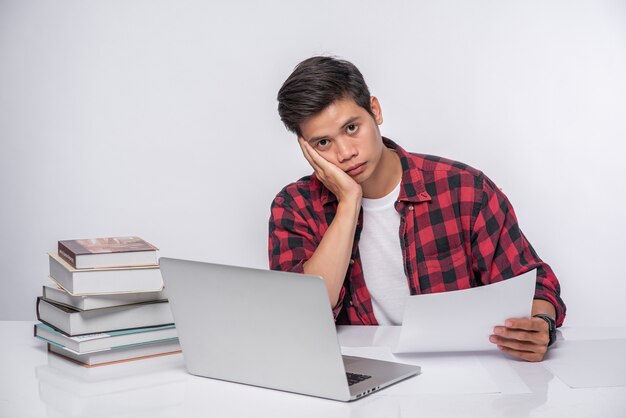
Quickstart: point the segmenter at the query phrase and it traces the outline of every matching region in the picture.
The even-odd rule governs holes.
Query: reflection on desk
[[[47,353],[44,346],[32,337],[32,322],[0,322],[0,333],[11,336],[12,344],[4,344],[0,349],[0,417],[202,417],[207,416],[232,417],[323,417],[327,418],[432,416],[445,417],[474,416],[487,417],[585,417],[589,416],[622,417],[626,406],[626,386],[589,389],[571,389],[541,363],[528,363],[507,358],[498,352],[408,355],[397,360],[421,364],[424,373],[355,402],[345,403],[193,376],[185,372],[183,356],[176,355],[88,369]],[[391,347],[399,329],[392,327],[339,327],[339,339],[344,351],[353,354],[389,359]],[[626,336],[626,328],[609,331],[605,338],[618,338]],[[571,335],[584,340],[585,331],[571,329]],[[598,328],[588,331],[601,345]],[[561,339],[567,340],[570,330],[564,329]],[[568,355],[564,349],[558,356]]]
[[[93,411],[98,411],[98,416],[119,416],[121,412],[132,415],[138,413],[153,415],[165,408],[171,409],[183,404],[185,388],[185,375],[170,372],[173,364],[177,370],[181,361],[160,362],[159,367],[154,369],[154,362],[135,361],[123,368],[113,367],[85,368],[77,365],[61,357],[48,354],[48,364],[35,367],[35,371],[38,382],[40,399],[46,404],[48,416],[93,416]]]

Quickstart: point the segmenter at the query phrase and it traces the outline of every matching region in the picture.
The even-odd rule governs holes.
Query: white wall
[[[0,281],[0,320],[34,319],[34,301],[47,274],[47,255],[60,239],[137,234],[159,246],[163,255],[266,268],[267,217],[271,200],[284,184],[310,172],[293,137],[282,127],[276,111],[275,93],[297,62],[314,54],[329,53],[349,59],[359,66],[382,105],[386,121],[381,130],[409,150],[437,154],[463,161],[482,169],[506,191],[515,206],[522,228],[542,257],[553,266],[561,281],[571,325],[626,325],[622,294],[626,291],[621,240],[626,234],[625,222],[626,54],[626,2],[605,0],[463,1],[239,1],[64,1],[0,0]]]

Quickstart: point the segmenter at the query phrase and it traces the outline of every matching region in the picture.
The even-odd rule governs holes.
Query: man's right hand
[[[337,198],[339,202],[346,202],[356,203],[356,206],[360,208],[362,193],[362,188],[355,180],[342,170],[322,157],[310,144],[300,137],[299,142],[301,148],[304,156],[314,170],[317,177]]]
[[[299,138],[299,143],[305,158],[313,168],[318,179],[336,196],[339,201],[336,214],[313,254],[304,264],[303,268],[305,274],[311,274],[320,276],[324,279],[327,289],[331,305],[334,309],[339,301],[340,294],[352,254],[354,236],[361,208],[362,188],[356,181],[341,169],[325,159],[308,143],[303,138]]]

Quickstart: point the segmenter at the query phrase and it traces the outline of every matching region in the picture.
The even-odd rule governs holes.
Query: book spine
[[[41,322],[40,313],[39,308],[42,297],[38,297],[36,303],[36,314],[37,320]]]
[[[63,243],[59,241],[58,244],[58,255],[75,268],[76,268],[76,254],[69,249]]]

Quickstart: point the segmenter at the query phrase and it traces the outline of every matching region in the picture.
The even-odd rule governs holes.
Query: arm
[[[298,138],[304,156],[315,171],[317,178],[338,198],[338,205],[336,215],[310,259],[304,265],[304,273],[321,276],[325,280],[331,306],[336,309],[351,256],[355,232],[361,207],[362,189],[352,178],[340,169],[324,159],[304,140],[304,139]]]
[[[336,215],[310,259],[304,263],[304,273],[321,276],[325,281],[330,302],[333,308],[337,307],[351,255],[360,206],[356,208],[353,202],[343,204],[339,202]]]
[[[483,284],[487,284],[516,276],[534,268],[538,269],[534,302],[532,306],[532,315],[542,313],[554,318],[560,327],[565,316],[565,306],[561,300],[559,282],[549,266],[539,258],[520,230],[513,208],[504,194],[487,178],[483,178],[483,186],[480,210],[478,211],[472,232],[473,271]],[[496,326],[490,340],[506,353],[529,361],[540,361],[544,357],[549,339],[548,324],[541,318],[515,318],[507,320],[503,326]]]
[[[317,177],[338,198],[338,207],[334,218],[318,244],[315,239],[305,219],[283,198],[278,197],[272,206],[272,215],[270,219],[270,268],[279,270],[296,272],[321,276],[325,282],[330,300],[335,316],[340,312],[343,295],[342,290],[352,251],[355,233],[360,211],[362,191],[359,185],[350,177],[340,169],[325,160],[304,141],[300,139],[300,146],[305,157],[314,169]]]

